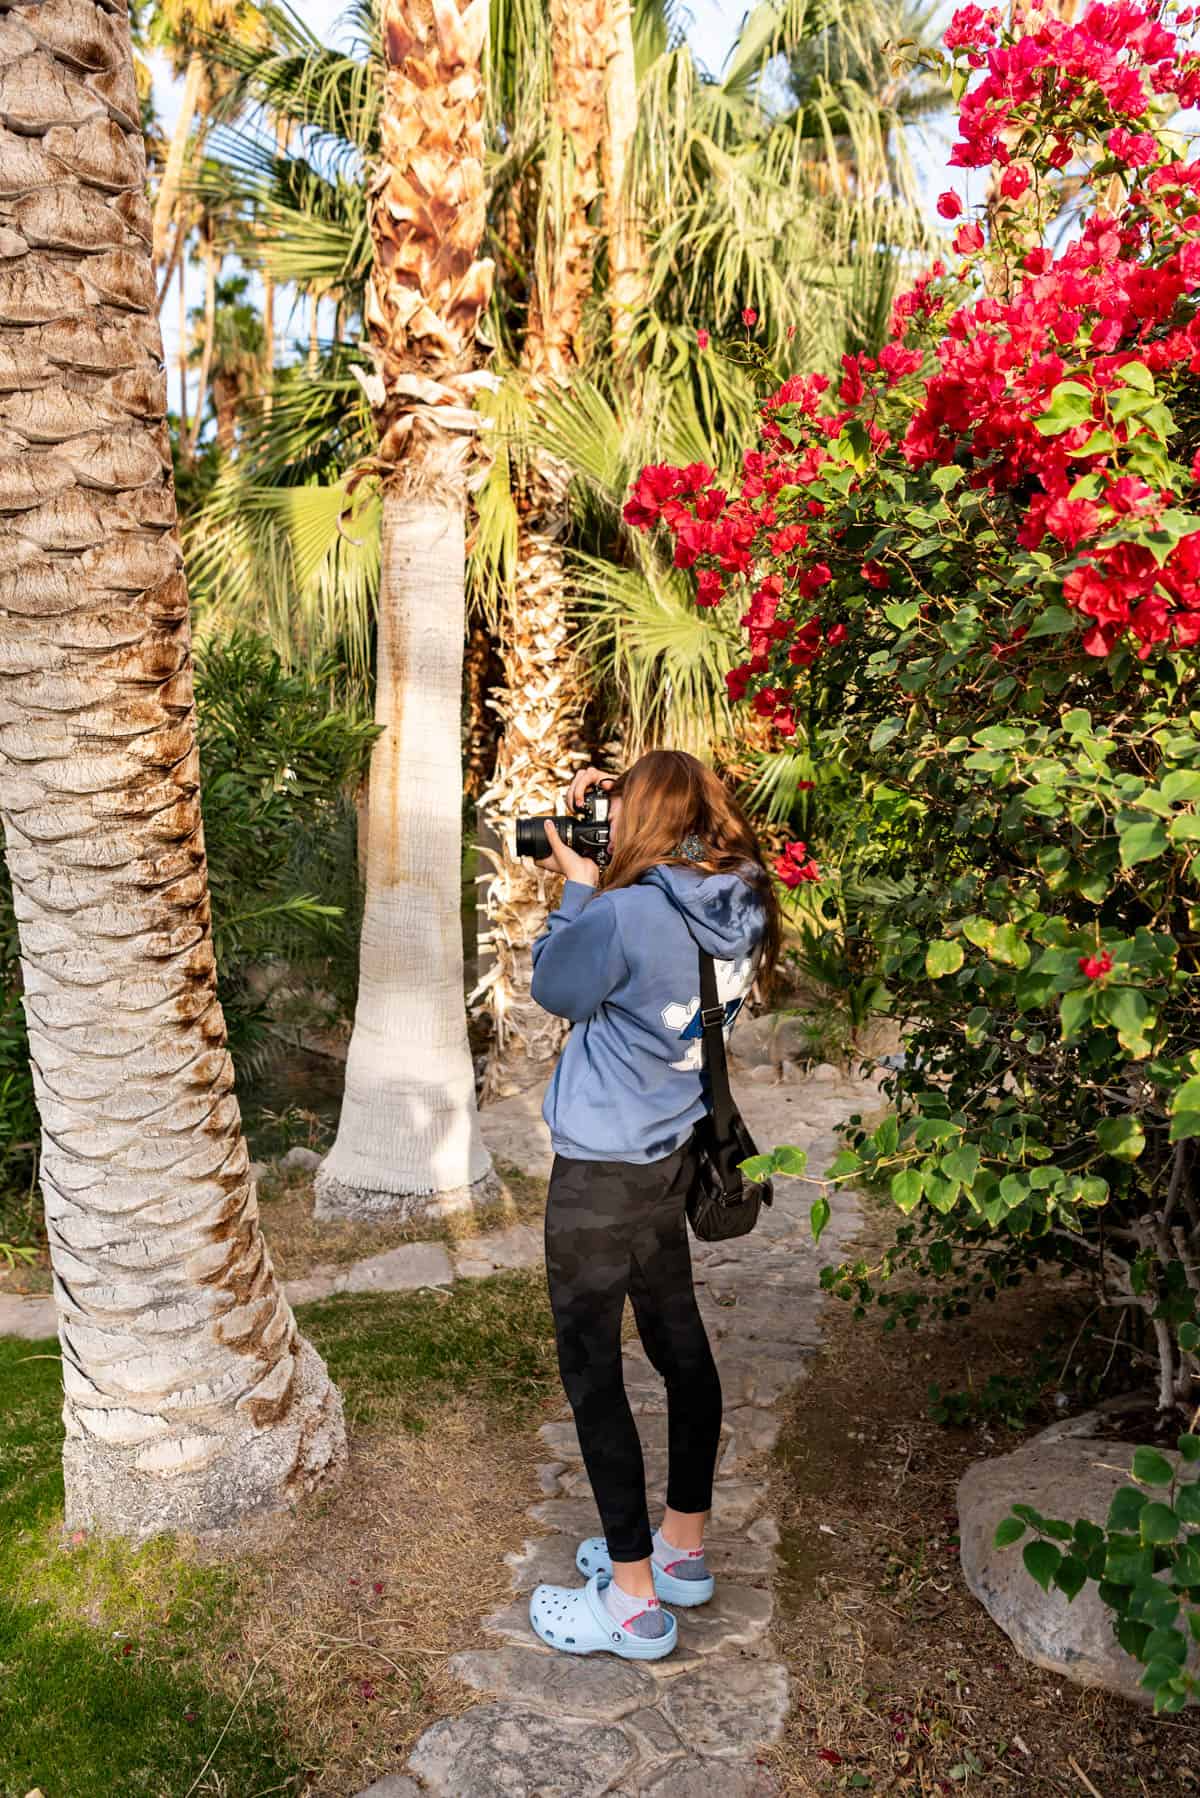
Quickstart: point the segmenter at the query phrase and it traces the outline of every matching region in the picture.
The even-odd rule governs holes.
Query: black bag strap
[[[699,953],[700,967],[700,1016],[704,1049],[704,1061],[708,1072],[712,1099],[712,1117],[717,1141],[724,1144],[730,1140],[737,1113],[729,1083],[724,1029],[725,1007],[719,998],[713,956],[701,949]]]

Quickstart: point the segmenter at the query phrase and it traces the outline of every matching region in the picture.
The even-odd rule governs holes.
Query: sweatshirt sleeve
[[[564,886],[559,908],[548,917],[545,929],[532,946],[533,969],[531,995],[545,1010],[576,1023],[592,1015],[627,974],[628,968],[612,902],[584,883],[568,881]]]

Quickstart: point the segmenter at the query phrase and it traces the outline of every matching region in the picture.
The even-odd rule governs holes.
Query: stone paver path
[[[779,1789],[761,1754],[781,1733],[789,1702],[788,1675],[769,1642],[778,1525],[768,1512],[764,1459],[779,1434],[779,1401],[802,1377],[820,1342],[820,1267],[838,1258],[857,1228],[857,1206],[843,1196],[819,1248],[813,1246],[807,1215],[813,1189],[786,1181],[752,1237],[724,1244],[693,1244],[698,1296],[721,1373],[726,1409],[708,1557],[719,1579],[711,1605],[677,1613],[680,1643],[673,1656],[652,1665],[556,1654],[540,1645],[528,1626],[528,1594],[538,1582],[578,1583],[573,1557],[580,1538],[600,1531],[569,1412],[541,1428],[548,1458],[539,1471],[545,1496],[528,1513],[539,1530],[511,1562],[514,1599],[484,1622],[496,1645],[457,1655],[451,1669],[482,1696],[479,1704],[426,1730],[404,1771],[371,1788],[371,1798],[413,1798],[422,1791],[448,1798],[768,1798]],[[845,1116],[879,1103],[873,1084],[804,1082],[791,1086],[748,1086],[740,1094],[749,1127],[763,1146],[789,1140],[807,1148],[814,1173],[826,1166],[837,1148],[832,1129]],[[662,1493],[666,1473],[665,1393],[639,1345],[626,1348],[626,1384],[643,1438],[649,1490]]]

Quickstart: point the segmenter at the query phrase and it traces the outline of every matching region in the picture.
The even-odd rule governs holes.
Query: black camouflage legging
[[[546,1217],[546,1264],[562,1376],[611,1556],[617,1562],[648,1558],[652,1548],[641,1445],[624,1387],[620,1338],[624,1301],[630,1296],[641,1341],[667,1387],[669,1463],[667,1504],[684,1513],[709,1510],[721,1424],[721,1387],[693,1288],[685,1209],[694,1164],[690,1144],[661,1161],[639,1164],[556,1158],[551,1175]]]

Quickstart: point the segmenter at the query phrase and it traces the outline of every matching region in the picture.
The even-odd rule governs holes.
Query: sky
[[[685,12],[690,19],[688,37],[698,61],[714,76],[719,74],[747,9],[746,0],[690,0]],[[972,198],[963,180],[963,171],[955,171],[956,179],[949,179],[945,164],[949,139],[935,130],[917,153],[917,170],[924,199],[931,208],[936,194],[948,184],[958,187],[967,201]],[[319,37],[332,41],[347,0],[289,0],[294,10]],[[178,111],[180,83],[172,78],[165,58],[156,55],[150,59],[154,75],[156,106],[165,130],[170,133]],[[174,285],[163,306],[162,325],[170,375],[171,406],[178,406],[176,362],[179,339],[177,289]],[[280,306],[277,329],[285,342],[307,336],[307,322],[298,315],[288,320],[286,306]],[[203,277],[195,263],[188,270],[186,297],[191,309],[203,303]],[[324,336],[332,331],[332,309],[327,320],[322,313],[321,331]]]

